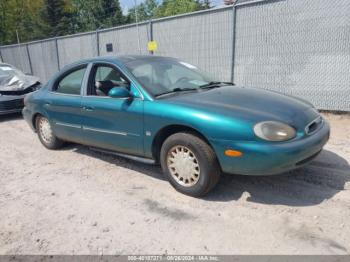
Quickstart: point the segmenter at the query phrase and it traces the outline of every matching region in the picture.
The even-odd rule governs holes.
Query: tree
[[[136,10],[138,18],[138,21],[142,21],[157,17],[162,17],[180,14],[191,12],[204,9],[210,9],[210,0],[202,0],[202,2],[199,0],[165,0],[159,5],[156,0],[145,0],[145,1],[136,6]],[[135,13],[135,7],[129,10],[127,17],[127,22],[130,23],[136,22]]]
[[[75,17],[77,26],[79,31],[88,31],[95,30],[100,28],[104,28],[116,26],[125,23],[125,19],[122,13],[120,5],[119,0],[72,0],[72,4],[75,11]]]
[[[43,31],[45,25],[40,15],[40,10],[43,5],[43,0],[24,0],[23,12],[20,16],[18,25],[19,29],[19,36],[22,42],[27,41],[38,39],[45,38]]]
[[[6,44],[11,43],[11,39],[13,42],[14,37],[13,36],[14,31],[15,33],[15,28],[13,25],[14,22],[12,17],[11,16],[11,10],[13,10],[13,5],[14,1],[0,1],[0,39],[1,43]]]
[[[123,14],[121,9],[119,0],[99,0],[100,4],[98,9],[97,18],[103,18],[98,20],[102,21],[101,22],[101,27],[105,28],[106,27],[111,27],[123,24],[125,21]]]
[[[194,0],[164,0],[161,5],[157,8],[156,12],[156,16],[159,17],[163,17],[176,15],[195,11],[203,9],[203,5],[201,3]]]
[[[119,0],[0,0],[0,45],[16,43],[17,39],[16,31],[18,33],[20,42],[24,42],[33,40],[46,38],[105,28],[116,26],[126,23],[133,23],[136,21],[135,12],[135,7],[131,9],[126,17],[122,14]],[[136,6],[138,21],[148,20],[152,18],[175,15],[209,8],[210,4],[210,0],[164,0],[159,4],[158,0],[145,0]]]
[[[42,23],[40,18],[39,11],[41,9],[43,2],[42,0],[8,0],[4,1],[0,1],[0,44],[9,44],[17,42],[17,38],[16,31],[18,32],[20,42],[26,41],[34,39],[43,38],[44,36],[41,31],[41,27]]]
[[[141,21],[148,20],[155,17],[155,13],[158,7],[158,4],[156,0],[145,0],[145,1],[136,6],[136,10],[138,18],[138,21]],[[127,16],[127,20],[129,23],[133,23],[136,22],[135,11],[135,7],[130,9]]]
[[[50,37],[59,36],[75,32],[74,25],[72,18],[74,16],[69,2],[65,2],[64,0],[45,0],[41,12],[43,20],[45,24],[42,29],[46,34],[46,36]]]
[[[209,9],[211,4],[210,0],[203,0],[203,3],[201,3],[203,9]]]
[[[97,8],[96,1],[92,0],[73,0],[72,3],[75,15],[77,30],[78,31],[90,31],[94,30],[99,27],[98,26],[98,19],[96,19],[96,10]]]

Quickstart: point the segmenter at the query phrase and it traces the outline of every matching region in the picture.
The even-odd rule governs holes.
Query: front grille
[[[306,134],[309,135],[315,132],[322,126],[323,120],[321,116],[318,117],[306,126],[305,131]]]
[[[24,106],[23,99],[13,99],[15,100],[1,101],[0,104],[0,111],[3,111],[15,109],[19,109],[23,107]]]

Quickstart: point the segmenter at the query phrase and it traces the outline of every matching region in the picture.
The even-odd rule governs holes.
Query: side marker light
[[[243,153],[239,151],[235,150],[227,150],[224,152],[226,156],[233,157],[239,157],[243,155]]]

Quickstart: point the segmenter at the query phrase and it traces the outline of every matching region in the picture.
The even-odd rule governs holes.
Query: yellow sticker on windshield
[[[148,50],[151,51],[156,51],[157,49],[157,42],[155,41],[149,41],[148,44]]]

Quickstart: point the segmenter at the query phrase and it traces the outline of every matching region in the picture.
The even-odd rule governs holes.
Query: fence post
[[[232,37],[232,53],[231,70],[231,82],[234,83],[234,76],[235,58],[235,51],[236,33],[236,7],[234,3],[233,7],[233,11],[232,9],[233,15],[233,20]]]
[[[153,41],[153,23],[151,18],[149,21],[150,38],[149,41]],[[153,51],[149,51],[152,56],[154,53]]]
[[[30,69],[30,74],[33,75],[34,74],[33,70],[32,63],[29,51],[28,44],[26,44],[26,50],[28,58],[29,65]]]
[[[1,47],[0,49],[0,61],[3,62],[4,62],[1,52]]]
[[[97,52],[97,56],[100,56],[100,52],[99,45],[100,47],[99,41],[100,43],[99,38],[99,32],[97,28],[96,31],[96,44]]]
[[[60,61],[59,56],[58,43],[57,38],[56,36],[55,41],[56,54],[57,62],[58,70],[60,70]]]

